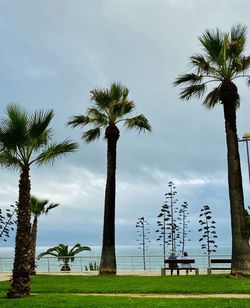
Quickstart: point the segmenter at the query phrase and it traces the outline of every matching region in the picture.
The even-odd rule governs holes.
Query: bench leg
[[[166,274],[166,272],[164,268],[161,268],[161,276],[165,276]]]
[[[195,270],[195,274],[198,275],[199,275],[199,269],[197,267]]]
[[[207,268],[207,274],[210,275],[212,274],[212,272],[211,268]]]

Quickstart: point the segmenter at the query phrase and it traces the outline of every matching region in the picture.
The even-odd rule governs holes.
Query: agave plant
[[[46,255],[56,256],[59,261],[61,260],[63,261],[63,265],[61,269],[61,271],[71,271],[71,269],[69,265],[69,261],[74,262],[75,256],[77,254],[81,252],[86,250],[89,251],[91,250],[90,247],[86,246],[82,246],[78,243],[70,249],[68,245],[60,244],[57,246],[50,248],[47,251],[40,253],[37,259],[39,259]]]

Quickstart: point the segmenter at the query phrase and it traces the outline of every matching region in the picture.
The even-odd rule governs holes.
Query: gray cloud
[[[129,1],[115,0],[83,1],[49,0],[37,1],[25,0],[21,1],[13,0],[0,2],[0,36],[1,40],[0,65],[1,70],[0,115],[4,116],[6,105],[13,101],[19,103],[29,111],[52,108],[56,111],[53,126],[57,140],[69,137],[80,143],[79,151],[48,167],[32,168],[32,192],[42,198],[49,198],[51,202],[58,202],[62,205],[40,221],[39,245],[56,244],[63,241],[73,243],[79,241],[89,245],[101,243],[106,164],[106,145],[103,139],[88,146],[81,141],[82,130],[66,128],[66,123],[72,115],[83,113],[90,104],[89,91],[95,87],[107,87],[114,81],[120,81],[130,89],[130,98],[135,101],[138,113],[145,113],[154,128],[151,134],[141,135],[121,129],[121,135],[118,145],[117,178],[117,244],[134,244],[136,219],[142,216],[148,217],[153,231],[169,180],[175,181],[180,198],[190,204],[193,237],[197,238],[197,215],[204,204],[209,204],[217,218],[221,241],[229,244],[230,221],[227,185],[226,151],[223,114],[221,105],[208,112],[199,101],[180,102],[178,98],[179,89],[173,88],[173,82],[177,75],[190,70],[188,59],[194,53],[200,51],[198,37],[205,29],[218,27],[226,31],[233,25],[239,22],[248,26],[248,42],[250,37],[249,1],[224,0],[220,1],[196,0],[183,1],[163,0]],[[1,187],[0,207],[4,207],[17,199],[18,173],[8,173],[3,168],[0,175]],[[238,111],[238,128],[240,136],[249,130],[249,91],[244,82],[238,82],[238,86],[241,97],[241,107]],[[249,188],[244,144],[240,144],[246,204],[249,204]]]

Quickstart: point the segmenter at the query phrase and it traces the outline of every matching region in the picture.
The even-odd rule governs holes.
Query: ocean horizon
[[[130,271],[144,270],[144,261],[142,253],[138,248],[138,246],[130,245],[117,245],[116,248],[117,270]],[[90,269],[90,264],[100,264],[101,246],[90,246],[91,251],[83,251],[75,257],[75,261],[71,265],[72,272],[82,272]],[[160,270],[163,263],[163,251],[161,246],[152,246],[146,251],[145,258],[146,270]],[[58,261],[56,257],[46,256],[37,261],[37,272],[59,272],[63,262]],[[14,258],[14,247],[0,247],[0,272],[11,272]],[[196,264],[195,266],[203,270],[207,268],[207,255],[198,247],[194,247],[187,250],[190,256],[196,260]],[[226,246],[217,250],[217,252],[211,255],[215,257],[231,257],[231,248]],[[37,247],[36,255],[37,255],[52,247],[42,246]],[[167,252],[166,257],[170,254]],[[180,257],[181,255],[176,254]]]

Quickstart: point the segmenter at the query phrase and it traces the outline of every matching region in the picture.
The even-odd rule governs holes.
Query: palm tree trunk
[[[107,175],[105,195],[104,218],[103,234],[103,238],[101,258],[100,266],[99,271],[99,275],[116,275],[116,265],[115,242],[115,205],[116,183],[116,152],[117,142],[119,138],[119,130],[115,125],[111,126],[111,125],[107,127],[105,136],[107,139]]]
[[[36,215],[35,215],[31,229],[30,240],[30,266],[31,266],[30,270],[30,274],[32,275],[36,275],[36,261],[35,263],[36,257],[36,247],[37,231],[38,219]]]
[[[21,297],[30,295],[30,233],[30,221],[31,217],[30,198],[30,188],[31,188],[29,176],[29,166],[24,166],[20,175],[19,188],[19,195],[17,215],[17,226],[15,248],[15,255],[13,268],[13,272],[10,290],[8,291],[7,296],[11,298]]]
[[[232,260],[231,275],[250,275],[250,251],[248,233],[246,218],[244,214],[244,201],[242,183],[242,179],[238,146],[237,130],[236,125],[236,106],[235,102],[237,97],[237,88],[232,82],[228,82],[222,86],[220,91],[224,91],[222,98],[224,108],[224,112],[226,136],[227,150],[228,172],[229,193],[231,216],[232,238]]]

